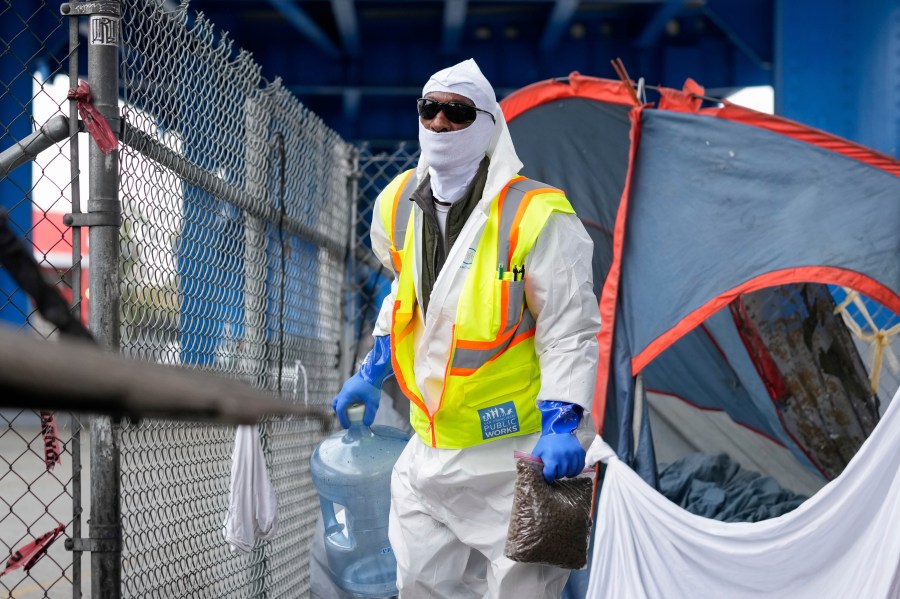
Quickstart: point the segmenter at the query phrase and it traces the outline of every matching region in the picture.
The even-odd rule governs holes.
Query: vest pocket
[[[498,336],[500,336],[517,326],[520,320],[524,306],[524,280],[515,281],[507,280],[500,280],[500,318]]]
[[[483,340],[468,339],[460,337],[455,338],[455,345],[449,374],[455,376],[471,376],[493,361],[498,359],[508,349],[519,329],[523,327],[530,329],[534,328],[533,318],[523,323],[524,295],[524,281],[513,281],[505,279],[496,281],[492,322],[488,334],[494,336]]]
[[[461,403],[465,406],[471,408],[479,408],[496,404],[511,400],[511,396],[515,396],[520,394],[532,385],[532,369],[530,364],[506,370],[504,369],[495,374],[485,375],[478,375],[467,380],[461,385],[462,395]]]

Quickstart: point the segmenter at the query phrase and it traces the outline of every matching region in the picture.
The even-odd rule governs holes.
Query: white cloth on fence
[[[773,519],[752,523],[726,523],[690,514],[654,490],[624,464],[598,435],[588,453],[588,464],[605,461],[608,465],[599,500],[588,599],[725,598],[845,599],[850,598],[883,599],[900,597],[900,411],[899,390],[881,421],[839,477],[793,511]]]
[[[257,425],[242,425],[237,427],[233,455],[228,513],[224,523],[224,536],[232,551],[251,552],[257,540],[272,538],[277,530],[278,519],[276,494],[268,476]]]

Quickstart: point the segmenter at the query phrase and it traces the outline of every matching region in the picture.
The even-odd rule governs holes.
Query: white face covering
[[[493,89],[473,59],[468,59],[434,73],[422,89],[423,98],[432,92],[449,92],[458,94],[472,100],[475,106],[491,113],[497,119],[495,124],[487,114],[478,113],[475,122],[465,129],[458,131],[438,134],[422,130],[421,121],[419,138],[422,151],[416,170],[417,180],[422,181],[430,173],[432,190],[438,199],[445,202],[451,202],[459,199],[474,176],[483,157],[488,155],[490,162],[481,202],[489,202],[523,166],[516,153],[501,109],[498,103]]]
[[[428,165],[433,195],[440,201],[452,203],[460,199],[474,176],[481,161],[484,157],[494,131],[494,125],[489,115],[478,113],[476,120],[467,127],[458,131],[435,132],[428,129],[419,122],[419,141],[423,158]]]

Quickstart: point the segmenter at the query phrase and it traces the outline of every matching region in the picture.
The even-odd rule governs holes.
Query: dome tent
[[[807,470],[828,479],[838,476],[879,420],[879,399],[865,379],[879,371],[877,365],[864,366],[824,284],[856,290],[894,313],[887,327],[893,331],[900,308],[900,163],[890,157],[795,122],[730,105],[701,109],[702,89],[690,80],[683,91],[660,89],[659,106],[637,105],[625,84],[573,74],[568,79],[540,82],[512,94],[501,103],[526,175],[564,189],[595,241],[595,279],[603,321],[594,421],[619,458],[654,486],[657,471],[646,393],[699,408],[698,413],[721,410],[746,429],[780,447]],[[816,401],[822,402],[819,423],[807,418]]]
[[[898,178],[900,164],[894,159],[820,131],[780,118],[731,105],[701,110],[702,88],[689,79],[683,91],[661,88],[659,106],[637,106],[624,83],[572,74],[565,80],[542,81],[511,94],[501,103],[526,175],[564,189],[594,241],[595,293],[602,298],[604,356],[615,356],[601,366],[594,417],[623,459],[652,481],[654,465],[649,455],[642,466],[641,452],[652,451],[652,444],[633,438],[631,379],[640,373],[649,392],[677,398],[704,410],[723,410],[743,426],[784,447],[808,469],[830,479],[837,474],[874,425],[872,395],[860,382],[866,372],[841,321],[820,315],[822,303],[833,301],[808,284],[838,284],[860,291],[898,314],[896,290],[900,269],[897,258]],[[829,419],[849,422],[845,434],[856,437],[853,451],[841,462],[830,465],[827,451],[816,448],[816,439],[797,439],[801,426],[790,422],[790,404],[805,401],[793,382],[821,364],[778,359],[766,321],[783,317],[777,309],[818,321],[821,329],[841,344],[848,384]],[[774,311],[765,300],[744,295],[776,285],[781,301]]]

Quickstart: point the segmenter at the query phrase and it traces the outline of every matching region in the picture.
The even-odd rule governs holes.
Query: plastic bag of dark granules
[[[539,458],[516,451],[517,477],[505,551],[506,557],[515,561],[551,565],[569,569],[580,569],[586,565],[591,524],[591,513],[593,478],[586,476],[558,480],[549,485],[543,478],[543,465]]]

